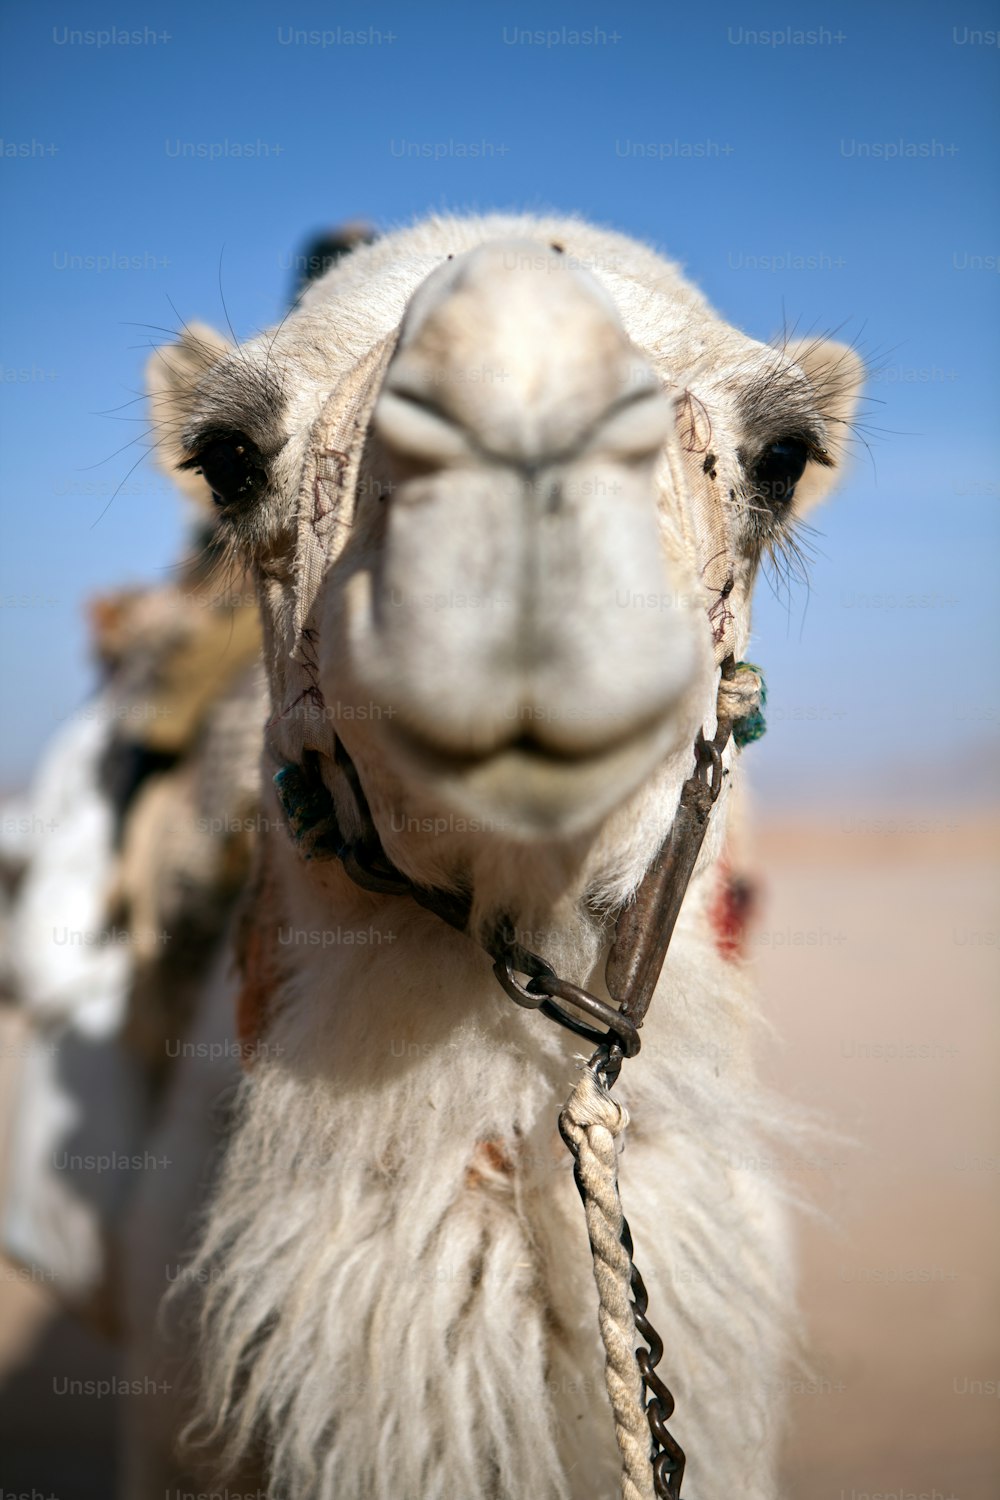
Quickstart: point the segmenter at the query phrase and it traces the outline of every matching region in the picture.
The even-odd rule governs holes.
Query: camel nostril
[[[392,384],[384,388],[375,406],[373,421],[377,433],[391,453],[405,459],[434,464],[446,464],[449,460],[467,459],[472,451],[468,437],[457,422],[434,401],[420,393]]]

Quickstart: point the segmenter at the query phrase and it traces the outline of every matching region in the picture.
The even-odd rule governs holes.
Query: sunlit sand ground
[[[801,1295],[812,1340],[815,1380],[792,1390],[788,1493],[797,1500],[860,1500],[869,1496],[994,1500],[1000,1492],[1000,1113],[997,1087],[1000,1025],[998,822],[955,824],[945,817],[893,818],[912,831],[886,835],[848,817],[830,825],[761,826],[756,843],[769,894],[758,945],[761,990],[784,1047],[771,1054],[770,1071],[783,1092],[823,1109],[855,1145],[831,1141],[799,1163],[796,1179],[833,1221],[805,1225]],[[794,933],[815,934],[822,946],[794,946]]]

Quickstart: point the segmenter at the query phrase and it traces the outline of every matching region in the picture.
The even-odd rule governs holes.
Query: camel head
[[[795,525],[829,487],[843,459],[861,368],[851,350],[823,340],[769,348],[727,326],[669,264],[637,244],[569,220],[438,220],[362,248],[318,283],[278,328],[235,348],[199,327],[153,359],[150,380],[162,454],[191,490],[211,497],[234,547],[254,566],[262,603],[272,700],[266,747],[275,766],[316,750],[336,796],[335,745],[341,741],[356,766],[389,854],[427,884],[452,878],[478,836],[530,860],[542,841],[557,849],[629,848],[629,881],[666,833],[699,725],[711,729],[720,661],[747,648],[753,583],[762,559],[793,544]]]

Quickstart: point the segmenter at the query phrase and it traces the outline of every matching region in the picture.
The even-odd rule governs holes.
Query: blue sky
[[[976,35],[1000,27],[998,9],[975,4],[754,6],[703,5],[371,4],[338,6],[24,6],[5,14],[1,167],[6,229],[3,235],[2,694],[5,716],[0,787],[22,783],[55,725],[84,696],[91,680],[80,603],[99,588],[163,576],[180,542],[180,512],[143,451],[139,406],[122,406],[140,390],[146,345],[184,316],[224,322],[219,275],[233,327],[244,337],[283,312],[293,255],[308,230],[357,214],[386,227],[434,208],[552,207],[575,211],[651,240],[681,261],[722,313],[764,339],[788,323],[855,339],[876,367],[864,416],[869,440],[843,490],[819,518],[811,586],[776,600],[761,588],[755,653],[769,671],[772,732],[759,755],[763,787],[793,790],[806,763],[851,797],[868,784],[888,796],[914,774],[924,796],[966,766],[974,785],[997,733],[998,364],[997,49]]]

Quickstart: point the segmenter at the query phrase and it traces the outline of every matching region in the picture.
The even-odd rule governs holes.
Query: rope
[[[615,1419],[616,1435],[622,1461],[621,1500],[655,1500],[650,1452],[650,1433],[645,1409],[642,1382],[635,1356],[636,1329],[630,1295],[631,1259],[622,1242],[623,1216],[617,1184],[617,1143],[628,1123],[627,1111],[598,1082],[592,1070],[583,1072],[560,1116],[560,1129],[576,1157],[576,1176],[583,1200],[599,1300],[599,1322],[605,1350],[605,1380]]]
[[[766,726],[763,712],[767,696],[762,670],[753,663],[736,662],[733,674],[720,680],[718,691],[718,714],[731,720],[733,725],[733,739],[740,749],[762,737]]]

